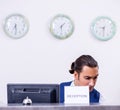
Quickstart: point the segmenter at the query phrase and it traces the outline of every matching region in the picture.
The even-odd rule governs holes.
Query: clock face
[[[4,30],[6,34],[12,38],[17,39],[22,37],[28,32],[29,28],[29,24],[25,17],[22,15],[18,14],[15,14],[8,16],[5,20],[4,26]]]
[[[51,22],[50,27],[50,31],[52,34],[53,35],[57,38],[60,39],[65,39],[72,35],[72,34],[74,30],[74,25],[72,21],[68,16],[64,15],[58,15],[54,17]]]
[[[101,16],[101,17],[96,18],[93,22],[91,28],[92,33],[97,39],[101,40],[106,41],[110,39],[115,35],[116,31],[116,26],[114,22],[108,17]]]

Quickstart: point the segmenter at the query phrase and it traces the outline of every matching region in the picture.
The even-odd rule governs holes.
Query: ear
[[[78,79],[78,74],[75,70],[74,75],[74,79]]]

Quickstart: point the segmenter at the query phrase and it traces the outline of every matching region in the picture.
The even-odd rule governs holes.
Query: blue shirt
[[[90,93],[90,103],[99,103],[100,95],[100,93],[95,89],[93,89]],[[66,86],[70,86],[72,82],[72,81],[68,82],[64,82],[60,84],[60,103],[64,103],[64,87]]]

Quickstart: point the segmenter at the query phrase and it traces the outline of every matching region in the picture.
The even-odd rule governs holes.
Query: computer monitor
[[[7,98],[8,104],[22,104],[24,99],[28,98],[32,100],[32,103],[36,104],[41,103],[59,103],[59,84],[7,84]]]

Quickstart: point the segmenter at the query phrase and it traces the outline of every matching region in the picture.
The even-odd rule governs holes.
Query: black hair
[[[79,74],[82,70],[84,66],[87,66],[92,68],[97,67],[98,67],[98,63],[97,62],[92,56],[88,55],[83,55],[81,56],[74,61],[71,65],[71,69],[69,71],[72,75],[74,72],[75,71]]]

